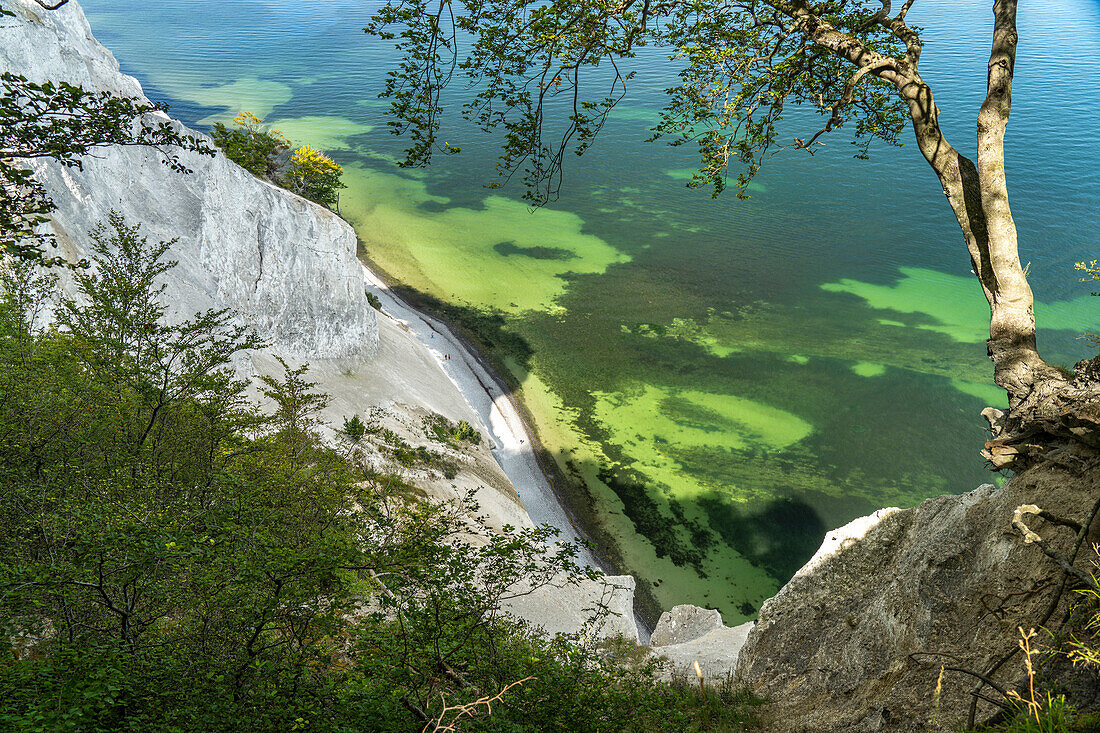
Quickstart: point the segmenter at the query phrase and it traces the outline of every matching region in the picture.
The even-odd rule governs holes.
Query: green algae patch
[[[681,181],[689,181],[693,179],[698,170],[693,168],[680,168],[676,169],[671,169],[664,171],[664,174],[671,179]]]
[[[608,433],[611,441],[634,461],[634,468],[648,478],[667,487],[677,496],[694,496],[714,489],[691,475],[673,454],[675,450],[702,448],[737,451],[753,448],[771,450],[784,448],[805,438],[813,432],[813,426],[795,415],[759,402],[734,395],[690,390],[676,390],[644,384],[623,392],[592,392],[595,402],[593,417]]]
[[[951,386],[963,393],[977,398],[987,406],[1007,407],[1007,394],[1005,390],[991,383],[977,382],[953,378],[950,381]]]
[[[284,118],[268,122],[269,126],[278,131],[294,144],[308,144],[322,151],[347,150],[352,146],[347,142],[348,138],[370,132],[373,126],[355,122],[347,118],[336,116],[314,115],[294,118]]]
[[[958,342],[979,343],[988,339],[989,308],[975,279],[971,276],[960,276],[923,268],[901,267],[899,271],[902,277],[893,285],[879,285],[847,278],[820,286],[826,292],[851,294],[863,299],[870,308],[927,317],[921,321],[907,324],[896,320],[878,320],[881,325],[896,326],[907,325],[944,334]],[[1086,295],[1072,300],[1045,303],[1035,300],[1036,323],[1039,329],[1085,331],[1095,322],[1095,305]]]
[[[524,203],[500,196],[487,196],[479,209],[447,205],[449,199],[429,194],[423,182],[359,166],[347,166],[344,178],[348,188],[341,196],[341,212],[352,221],[372,260],[387,272],[397,274],[408,286],[440,298],[512,314],[528,311],[553,312],[556,300],[568,287],[567,276],[603,273],[610,265],[627,262],[630,258],[594,235],[583,233],[584,221],[573,213],[544,209],[532,212]]]
[[[624,105],[620,104],[613,107],[610,113],[609,117],[616,120],[631,121],[636,121],[655,124],[660,121],[661,117],[659,112],[649,107],[640,107]]]
[[[1071,300],[1047,302],[1035,301],[1035,314],[1037,327],[1042,330],[1065,330],[1079,333],[1095,330],[1097,318],[1096,302],[1089,294]]]
[[[165,85],[165,90],[177,98],[184,99],[208,107],[225,107],[225,112],[214,114],[198,121],[201,125],[210,125],[216,122],[229,122],[238,112],[247,111],[263,119],[278,106],[287,102],[292,98],[291,86],[283,83],[251,77],[245,77],[227,84],[211,87],[194,87],[171,83]]]
[[[835,293],[848,293],[863,299],[871,308],[909,314],[923,314],[933,322],[914,324],[919,328],[942,333],[959,342],[978,343],[988,338],[989,309],[976,281],[971,277],[963,277],[922,268],[900,268],[902,277],[893,285],[879,285],[846,278],[834,283],[826,283],[820,286],[825,291]]]
[[[601,445],[585,436],[575,425],[580,411],[563,403],[556,393],[537,375],[506,359],[506,367],[521,384],[518,393],[536,425],[541,443],[563,472],[585,496],[574,496],[573,507],[584,507],[589,519],[597,522],[599,533],[611,542],[603,547],[611,552],[611,558],[639,579],[639,601],[656,604],[655,613],[679,603],[691,603],[720,609],[729,624],[750,620],[764,600],[775,593],[781,583],[754,559],[716,540],[716,535],[707,526],[707,509],[693,503],[678,503],[649,483],[625,478],[607,467],[611,464]],[[720,494],[707,500],[724,508],[724,515],[736,515],[746,525],[756,526],[752,513],[728,497]],[[679,418],[715,420],[705,405],[672,405]],[[684,415],[698,409],[702,414]]]
[[[851,367],[852,372],[859,376],[870,378],[881,376],[886,373],[886,366],[880,363],[865,361],[859,361]]]
[[[672,318],[671,324],[664,328],[663,336],[669,337],[692,343],[703,348],[711,355],[721,358],[743,351],[740,347],[724,343],[710,333],[693,318]]]

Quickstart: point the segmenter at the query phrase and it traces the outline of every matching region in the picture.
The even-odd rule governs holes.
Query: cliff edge
[[[1020,628],[1060,627],[1076,594],[1061,591],[1061,572],[1036,544],[1028,544],[1011,524],[1018,505],[1036,504],[1079,522],[1087,516],[1100,494],[1100,476],[1050,462],[1018,475],[1001,488],[986,484],[966,494],[938,496],[908,510],[885,509],[830,533],[820,551],[760,611],[759,619],[740,652],[736,673],[771,702],[771,714],[781,731],[958,731],[967,721],[977,679],[961,670],[982,673],[1007,690],[1026,681],[1026,669],[1019,653],[998,666],[998,662],[1017,649]],[[1061,553],[1072,553],[1074,531],[1031,516],[1027,524]],[[1084,571],[1090,569],[1090,545],[1100,541],[1100,528],[1092,529],[1076,562]],[[1100,696],[1100,682],[1092,671],[1078,694]],[[980,724],[998,710],[980,699],[974,720]],[[983,695],[1001,697],[986,686]]]

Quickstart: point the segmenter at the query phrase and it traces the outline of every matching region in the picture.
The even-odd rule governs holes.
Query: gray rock
[[[591,639],[621,636],[630,641],[638,642],[638,631],[633,614],[633,597],[636,583],[632,575],[606,576],[596,581],[584,581],[579,587],[555,583],[529,592],[517,587],[511,591],[515,597],[503,603],[503,610],[512,616],[526,620],[549,636],[561,633],[581,633]],[[600,606],[606,606],[610,612],[596,623],[591,622]]]
[[[763,608],[738,660],[737,674],[772,702],[771,718],[777,731],[887,731],[954,730],[966,720],[975,679],[962,674],[945,671],[941,695],[935,695],[941,664],[983,672],[1017,645],[1017,627],[1036,627],[1053,598],[1060,573],[1036,545],[1026,544],[1010,524],[1016,506],[1034,503],[1063,515],[1081,520],[1097,497],[1088,482],[1052,464],[1020,474],[1001,489],[988,484],[966,494],[935,497],[909,510],[883,510],[831,533],[820,551]],[[1064,553],[1072,541],[1071,531],[1030,517],[1031,527]],[[1004,665],[993,677],[1009,689],[1022,681],[1025,668],[1018,658]],[[996,711],[993,705],[979,705],[978,723]],[[1100,539],[1098,527],[1090,541]]]
[[[650,644],[654,647],[659,647],[691,641],[723,627],[721,613],[715,609],[706,609],[691,605],[678,605],[662,614],[651,636]]]
[[[653,648],[652,653],[665,658],[669,661],[662,669],[665,677],[682,677],[695,678],[694,663],[698,662],[705,681],[710,682],[720,681],[735,670],[740,652],[755,622],[748,622],[735,627],[720,626],[699,637],[686,641]]]

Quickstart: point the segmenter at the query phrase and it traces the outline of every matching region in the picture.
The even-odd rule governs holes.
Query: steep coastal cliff
[[[231,308],[279,351],[309,357],[346,357],[378,348],[378,329],[375,313],[366,303],[353,229],[336,215],[258,179],[223,157],[183,153],[180,161],[195,172],[186,176],[169,170],[155,151],[138,147],[104,147],[84,161],[82,168],[65,168],[45,159],[32,162],[37,177],[50,190],[57,206],[52,225],[63,254],[74,261],[87,255],[88,229],[114,209],[131,222],[141,222],[143,233],[152,240],[178,239],[170,253],[180,263],[167,283],[166,297],[176,315],[214,307]],[[29,3],[19,3],[17,17],[0,19],[0,68],[21,74],[32,81],[63,80],[92,90],[145,99],[138,81],[119,72],[117,60],[95,40],[80,7],[73,3],[49,13]]]

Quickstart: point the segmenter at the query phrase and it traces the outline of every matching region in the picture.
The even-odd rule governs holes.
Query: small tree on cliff
[[[342,168],[326,155],[310,146],[306,145],[295,150],[291,157],[283,178],[284,185],[289,189],[331,209],[337,205],[339,197],[339,190],[347,186],[341,182]]]
[[[1076,380],[1044,362],[1036,347],[1033,297],[1019,258],[1004,169],[1004,135],[1009,116],[1017,37],[1016,0],[995,0],[987,94],[977,114],[977,154],[967,158],[949,143],[940,127],[932,90],[919,73],[922,42],[906,19],[914,0],[894,10],[889,0],[555,0],[468,0],[459,15],[448,0],[390,0],[365,30],[395,41],[404,61],[389,75],[383,95],[392,100],[391,131],[411,135],[405,165],[426,165],[435,153],[459,150],[439,141],[442,91],[457,73],[465,75],[477,91],[462,113],[484,131],[501,130],[505,139],[497,167],[504,178],[520,172],[526,184],[526,198],[537,205],[558,195],[565,152],[584,153],[633,75],[621,72],[619,63],[647,44],[665,46],[682,70],[653,137],[670,137],[673,145],[696,142],[702,159],[693,184],[713,184],[716,196],[724,187],[731,158],[742,167],[735,180],[740,196],[767,156],[779,145],[777,126],[788,103],[813,105],[823,117],[821,128],[789,145],[813,152],[821,136],[846,125],[854,131],[860,157],[875,138],[896,145],[905,126],[911,126],[922,154],[936,175],[959,223],[978,283],[990,304],[991,322],[988,352],[994,364],[994,380],[1008,392],[1010,411],[986,410],[994,435],[983,454],[997,467],[1020,467],[1053,439],[1079,440],[1082,428],[1091,435],[1100,414],[1088,362],[1081,363]],[[553,107],[565,107],[564,121],[548,130],[544,125]],[[589,76],[602,80],[598,95],[587,95]],[[469,41],[469,53],[459,55],[460,34]]]
[[[227,157],[253,174],[275,181],[279,173],[284,152],[290,149],[290,143],[276,130],[269,130],[264,128],[262,119],[246,111],[242,111],[235,116],[233,120],[235,127],[231,129],[221,122],[215,122],[210,133],[216,145],[224,151]]]

